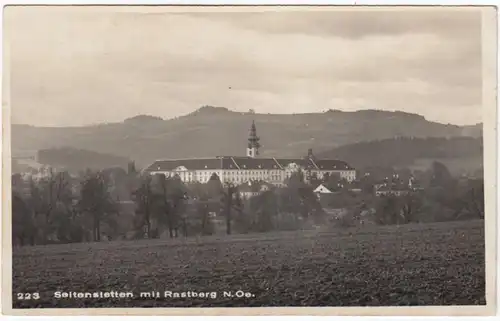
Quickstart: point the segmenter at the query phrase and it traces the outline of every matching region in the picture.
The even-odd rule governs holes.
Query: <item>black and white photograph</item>
[[[497,8],[481,6],[350,6],[61,6],[32,6],[10,5],[3,8],[3,241],[3,310],[11,314],[69,313],[118,314],[137,310],[166,315],[170,308],[199,308],[200,314],[228,313],[224,308],[243,308],[244,314],[262,313],[271,308],[307,308],[321,314],[391,314],[403,312],[391,308],[419,308],[413,314],[487,315],[495,313],[496,251],[496,26]]]

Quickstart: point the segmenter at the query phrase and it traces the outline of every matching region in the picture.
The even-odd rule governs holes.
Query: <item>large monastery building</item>
[[[164,174],[168,176],[177,176],[184,182],[199,182],[204,183],[208,181],[213,173],[218,175],[222,183],[229,183],[239,184],[254,180],[262,180],[277,186],[283,185],[286,179],[294,172],[302,170],[307,176],[316,174],[319,179],[327,173],[336,173],[350,182],[356,179],[355,169],[343,161],[331,159],[319,159],[315,158],[310,148],[306,157],[293,159],[269,158],[259,158],[260,139],[257,135],[255,123],[252,123],[245,156],[221,156],[205,158],[158,160],[144,170],[151,174]]]

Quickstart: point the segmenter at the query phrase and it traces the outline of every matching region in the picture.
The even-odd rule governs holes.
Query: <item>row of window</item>
[[[280,171],[223,171],[223,177],[246,178],[261,179],[268,178],[272,180],[278,180],[282,179],[283,171],[279,170]],[[194,180],[195,178],[199,180],[208,180],[214,172],[198,172],[193,171],[189,172],[166,173],[164,174],[171,175],[179,175],[180,178],[184,180]],[[352,170],[348,172],[341,172],[340,175],[345,178],[351,179],[355,179],[355,174]],[[317,173],[320,179],[325,173],[333,173],[336,171],[330,171],[326,172],[321,172]],[[293,171],[285,171],[284,175],[286,178],[290,177]],[[219,175],[221,173],[215,173]],[[311,172],[314,173],[315,171]]]
[[[271,175],[280,173],[281,171],[266,170],[258,171],[248,170],[245,170],[241,171],[228,171],[224,173],[226,174],[235,176],[248,175],[258,175],[271,174]]]
[[[292,173],[297,170],[292,170],[286,169],[288,170],[224,170],[222,171],[227,174],[237,175],[248,174],[248,173],[253,174],[276,174],[283,173],[283,171],[287,173]],[[218,171],[201,171],[193,170],[191,171],[174,171],[171,173],[176,173],[180,175],[182,174],[189,175],[189,174],[194,175],[210,175],[214,172]],[[350,175],[355,171],[349,171],[327,170],[316,170],[314,169],[310,172],[323,173],[321,174],[328,173],[332,173],[339,172],[343,175]],[[308,171],[307,169],[303,169],[304,171]]]

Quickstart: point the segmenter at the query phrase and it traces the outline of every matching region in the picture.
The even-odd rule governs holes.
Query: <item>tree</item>
[[[111,197],[108,189],[109,187],[108,178],[104,176],[102,172],[97,172],[87,171],[86,175],[81,183],[80,199],[78,203],[78,206],[80,210],[90,216],[92,224],[92,235],[94,241],[101,241],[101,225],[104,223],[110,226],[114,225],[114,217],[118,212],[116,204]]]
[[[170,186],[171,213],[170,214],[173,219],[173,222],[175,237],[178,237],[178,229],[181,228],[184,236],[186,237],[188,236],[187,223],[187,215],[186,200],[188,199],[187,192],[183,183],[177,176],[169,180]]]
[[[219,198],[224,193],[224,189],[223,185],[220,180],[219,176],[215,173],[213,173],[210,178],[206,185],[207,190],[209,199],[210,198]]]
[[[22,178],[21,174],[17,173],[18,174],[12,174],[11,179],[11,184],[13,189],[22,189],[22,188],[24,184],[23,178]]]
[[[27,242],[31,245],[35,245],[36,228],[34,222],[31,208],[29,206],[25,200],[16,192],[12,192],[12,240],[13,244],[17,244],[21,246],[25,245]]]
[[[307,186],[303,186],[298,190],[299,196],[301,203],[301,209],[302,213],[301,214],[304,219],[312,218],[316,222],[321,222],[324,217],[324,212],[321,205],[318,200],[311,187]]]
[[[237,188],[236,189],[234,193],[234,199],[233,204],[234,202],[233,208],[235,211],[236,217],[242,216],[243,214],[244,207],[244,203],[239,192]]]
[[[225,189],[224,187],[223,193],[221,198],[222,204],[222,210],[226,220],[226,234],[229,235],[231,234],[232,214],[233,208],[236,206],[235,203],[236,194],[239,194],[236,186],[230,183],[227,183]]]
[[[370,174],[366,175],[364,175],[359,178],[359,181],[361,189],[364,193],[369,194],[373,194],[374,192],[374,187],[376,182]]]
[[[412,222],[416,222],[420,220],[418,216],[421,212],[423,204],[423,201],[420,195],[414,194],[409,194],[400,198],[401,202],[401,209],[400,213],[401,219],[397,221],[405,224]]]
[[[197,233],[201,233],[203,235],[210,235],[214,233],[214,227],[210,216],[210,212],[215,212],[220,211],[221,207],[220,203],[221,201],[222,185],[218,179],[218,175],[212,175],[212,180],[205,184],[194,182],[186,186],[190,192],[191,198],[190,204],[195,208],[195,218],[191,220],[192,227]]]
[[[435,161],[434,161],[432,165],[432,175],[431,184],[432,186],[449,187],[450,185],[453,181],[453,179],[447,167],[443,164],[439,162]]]
[[[195,202],[197,219],[199,222],[199,231],[201,235],[210,235],[214,233],[214,229],[212,223],[210,219],[209,212],[210,202],[206,196],[202,196],[197,198]]]
[[[70,175],[66,172],[61,172],[57,173],[49,168],[48,176],[36,181],[31,179],[29,183],[30,197],[30,203],[33,209],[35,224],[38,230],[38,237],[42,243],[46,243],[57,236],[52,234],[56,231],[54,221],[55,218],[61,218],[61,215],[55,215],[56,209],[63,210],[68,210],[72,205],[73,198],[70,181]]]
[[[393,196],[384,196],[379,199],[376,205],[375,214],[375,222],[380,225],[388,225],[397,224],[400,217],[400,208],[397,199],[397,197]]]
[[[168,181],[167,177],[163,174],[158,174],[160,175],[156,175],[157,181],[158,182],[160,199],[161,209],[164,215],[163,216],[164,219],[159,221],[165,222],[169,232],[169,238],[173,238],[174,223],[173,210],[172,210],[169,198],[169,192]]]
[[[420,221],[420,215],[423,210],[423,200],[420,194],[409,194],[402,196],[392,196],[394,195],[380,197],[376,205],[375,217],[376,223],[381,225],[404,224]]]
[[[431,187],[431,183],[433,175],[432,170],[433,169],[429,169],[425,170],[416,170],[413,172],[413,176],[416,181],[420,183],[419,184],[422,188],[427,189]]]
[[[159,196],[160,211],[164,214],[159,217],[158,222],[163,225],[166,225],[169,231],[169,238],[178,237],[178,230],[181,226],[186,237],[187,233],[187,227],[186,206],[185,202],[187,198],[187,191],[181,180],[177,177],[167,177],[163,174],[155,175],[155,187]]]
[[[132,195],[133,199],[136,204],[136,215],[141,218],[137,220],[138,226],[136,227],[141,229],[144,227],[146,228],[145,232],[147,238],[152,238],[151,223],[153,214],[156,208],[154,207],[157,205],[159,197],[153,192],[151,184],[152,179],[150,175],[146,175],[141,178],[141,183],[139,188],[133,191]]]
[[[287,212],[289,213],[293,213],[301,218],[301,219],[306,220],[312,217],[314,220],[321,219],[323,212],[321,205],[313,191],[312,187],[304,182],[304,176],[302,171],[299,171],[292,174],[286,181],[287,186],[280,191],[281,196],[278,202],[279,206]]]
[[[191,182],[186,185],[187,189],[190,193],[194,199],[199,199],[204,198],[208,199],[209,195],[207,185],[199,182]]]
[[[274,227],[274,219],[278,212],[278,203],[277,198],[273,191],[268,190],[263,192],[256,196],[251,198],[252,206],[256,214],[256,221],[257,225],[256,227],[259,232],[266,232],[272,230]]]
[[[132,195],[130,193],[134,190],[129,190],[128,183],[129,175],[123,168],[119,167],[108,168],[103,170],[103,175],[109,177],[110,191],[111,197],[115,200],[119,201],[124,200],[130,200]]]
[[[485,211],[484,188],[484,183],[483,179],[476,179],[468,181],[467,190],[459,197],[459,201],[463,209],[464,209],[476,217],[483,219]]]
[[[253,217],[254,213],[251,208],[252,202],[252,198],[248,199],[242,199],[238,192],[236,202],[238,210],[236,215],[233,219],[233,225],[234,229],[239,233],[248,233],[252,231],[254,223]]]
[[[54,225],[58,241],[62,243],[68,243],[83,242],[86,237],[86,232],[89,230],[87,226],[85,218],[75,206],[68,207],[64,207],[58,206],[55,212]]]
[[[286,179],[285,180],[285,185],[286,185],[291,188],[296,189],[305,186],[305,179],[304,174],[302,170],[297,170],[299,171],[294,172]]]
[[[75,205],[75,194],[74,181],[67,172],[56,172],[49,170],[47,176],[37,180],[30,179],[29,184],[29,196],[24,200],[33,214],[32,218],[33,226],[33,242],[45,244],[54,242],[63,243],[82,242],[85,238],[85,232],[89,229],[88,220],[82,216],[79,210]]]

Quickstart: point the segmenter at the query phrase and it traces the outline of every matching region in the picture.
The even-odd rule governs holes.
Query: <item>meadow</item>
[[[372,226],[323,231],[305,231],[179,239],[127,241],[18,247],[13,249],[13,296],[14,308],[127,307],[246,307],[269,306],[357,306],[446,305],[485,305],[485,267],[484,220],[425,224],[410,224],[398,226]],[[66,299],[53,297],[56,291],[78,292],[111,291],[134,292],[134,298],[82,298]],[[218,292],[217,298],[143,298],[138,293],[152,291],[175,291]],[[239,291],[253,294],[249,297],[223,297],[223,291]],[[39,299],[17,300],[18,293],[39,293]]]

